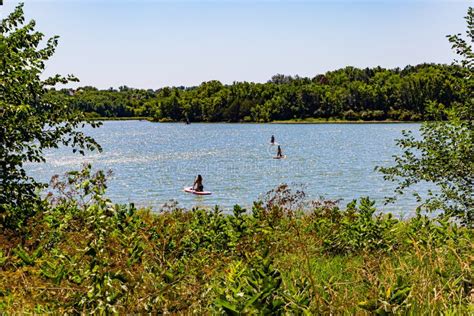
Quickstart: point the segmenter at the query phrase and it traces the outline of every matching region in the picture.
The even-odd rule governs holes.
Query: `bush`
[[[387,215],[378,214],[373,201],[367,198],[352,202],[344,209],[339,208],[336,201],[306,201],[304,192],[283,185],[269,192],[263,200],[256,203],[250,213],[236,205],[230,215],[217,208],[208,210],[196,209],[187,211],[171,205],[158,214],[136,209],[133,205],[116,205],[106,198],[106,174],[100,171],[94,173],[87,164],[83,170],[68,173],[65,178],[53,177],[50,193],[42,202],[42,210],[27,222],[24,238],[17,238],[14,231],[5,230],[0,233],[0,284],[0,312],[125,313],[228,313],[319,314],[370,311],[378,313],[426,313],[448,309],[465,314],[469,305],[473,281],[471,252],[474,242],[473,232],[448,221],[434,220],[420,214],[409,221],[398,221]]]

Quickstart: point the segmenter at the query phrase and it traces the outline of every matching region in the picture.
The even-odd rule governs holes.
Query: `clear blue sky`
[[[402,67],[424,62],[449,63],[454,59],[445,35],[466,31],[465,22],[463,18],[473,1],[438,0],[333,1],[220,1],[72,0],[27,0],[25,4],[26,16],[36,20],[38,29],[48,36],[60,35],[59,49],[48,64],[45,75],[72,73],[81,79],[80,85],[91,85],[101,88],[116,87],[123,85],[140,88],[157,88],[170,85],[197,85],[204,81],[216,79],[226,83],[237,81],[265,82],[277,73],[291,75],[310,76],[350,65],[358,67]],[[19,1],[4,0],[4,6],[0,8],[3,18]]]

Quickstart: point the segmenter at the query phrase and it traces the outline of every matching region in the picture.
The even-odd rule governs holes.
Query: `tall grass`
[[[232,214],[224,214],[219,208],[184,210],[174,206],[158,214],[145,209],[138,210],[132,205],[116,205],[104,197],[106,186],[105,176],[101,171],[95,174],[88,167],[78,172],[69,173],[66,179],[54,178],[51,192],[23,230],[5,230],[0,235],[0,313],[157,313],[296,314],[392,314],[472,314],[474,310],[473,272],[474,254],[473,231],[441,218],[431,218],[421,214],[403,221],[378,212],[370,199],[365,198],[341,208],[333,201],[302,202],[305,194],[282,185],[247,211],[236,205]]]

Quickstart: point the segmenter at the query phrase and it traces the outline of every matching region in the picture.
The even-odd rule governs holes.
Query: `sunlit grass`
[[[91,175],[88,168],[68,178],[67,185],[72,189],[73,195],[49,197],[42,209],[20,234],[13,229],[1,233],[0,274],[0,311],[4,313],[79,313],[83,312],[152,313],[237,313],[308,314],[401,313],[426,314],[437,313],[468,314],[473,312],[473,231],[465,227],[459,227],[447,220],[430,218],[422,215],[401,221],[386,215],[377,215],[373,202],[365,199],[341,209],[333,202],[313,203],[311,208],[303,209],[298,197],[287,187],[278,188],[249,211],[236,207],[233,214],[227,216],[218,210],[187,210],[174,209],[158,214],[128,206],[115,205],[103,197],[104,189],[101,185],[103,174]]]

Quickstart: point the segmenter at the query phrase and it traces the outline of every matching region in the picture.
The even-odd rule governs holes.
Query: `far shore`
[[[89,117],[88,119],[95,121],[123,121],[136,120],[143,121],[141,120],[151,121],[149,122],[153,121],[153,118],[149,117]]]
[[[424,121],[409,121],[387,120],[350,120],[336,119],[332,120],[318,119],[295,119],[293,120],[279,120],[267,122],[251,122],[253,121],[245,122],[229,122],[225,121],[215,122],[205,122],[201,121],[197,122],[189,122],[192,124],[200,124],[204,123],[209,124],[217,123],[238,124],[392,124],[415,123],[420,123]],[[88,118],[94,121],[131,121],[129,120],[147,121],[155,123],[186,123],[182,121],[155,121],[150,117],[94,117],[92,118]]]
[[[401,123],[421,123],[418,121],[409,121],[387,120],[338,120],[331,120],[311,119],[304,120],[286,120],[267,122],[273,124],[384,124],[388,123],[392,124],[392,123],[396,124]]]

